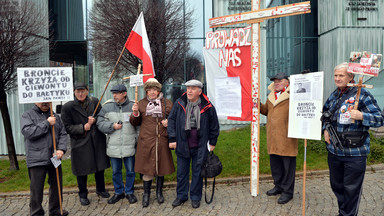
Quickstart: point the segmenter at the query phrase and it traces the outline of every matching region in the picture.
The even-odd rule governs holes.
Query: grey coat
[[[129,120],[132,110],[133,102],[127,98],[126,101],[121,104],[117,103],[112,100],[107,101],[99,113],[97,119],[97,125],[98,129],[107,135],[107,156],[115,158],[120,158],[134,156],[136,152],[137,139],[139,130],[139,127],[135,127],[130,124]],[[113,124],[118,122],[121,119],[123,126],[121,129],[117,130],[113,129]]]
[[[52,127],[46,119],[50,116],[50,112],[43,113],[40,108],[35,105],[31,110],[24,112],[21,118],[21,132],[24,136],[26,155],[27,167],[42,166],[51,164],[50,158],[53,156],[54,150],[52,132]],[[61,150],[65,153],[67,149],[68,137],[63,124],[60,117],[56,114],[53,115],[56,117],[55,131],[56,149]]]
[[[91,130],[85,133],[84,126],[88,121],[88,116],[92,116],[93,113],[98,102],[98,99],[93,97],[87,97],[88,105],[84,110],[78,100],[76,99],[65,104],[62,109],[62,120],[65,126],[67,132],[71,138],[71,151],[72,171],[75,176],[82,176],[98,172],[110,167],[109,159],[106,153],[106,138],[104,134],[97,129],[96,124],[92,125]],[[96,114],[101,110],[100,105]]]

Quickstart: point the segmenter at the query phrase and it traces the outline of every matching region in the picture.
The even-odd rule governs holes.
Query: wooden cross
[[[252,86],[252,97],[253,103],[252,116],[251,139],[251,188],[250,188],[252,196],[256,196],[259,192],[259,139],[260,121],[259,123],[260,115],[259,107],[260,105],[258,100],[259,96],[259,89],[260,83],[259,81],[260,73],[260,22],[269,19],[278,18],[288,16],[310,13],[310,1],[293,4],[264,9],[260,9],[260,4],[261,0],[252,0],[252,11],[230,15],[212,18],[209,21],[210,28],[214,28],[223,26],[243,23],[252,24],[251,56]]]
[[[360,74],[359,78],[359,82],[356,84],[350,83],[349,82],[347,86],[359,87],[358,88],[358,90],[356,94],[356,98],[355,103],[353,109],[356,110],[357,110],[359,101],[360,94],[361,92],[361,88],[373,88],[373,85],[370,85],[362,84],[363,80],[363,75],[365,74],[358,73],[356,74]],[[353,118],[352,123],[356,122],[355,121]]]

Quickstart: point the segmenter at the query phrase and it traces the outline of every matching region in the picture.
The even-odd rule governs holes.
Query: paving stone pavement
[[[269,215],[273,216],[294,215],[302,215],[302,190],[303,180],[301,175],[297,175],[293,200],[284,205],[277,204],[278,196],[272,197],[265,196],[266,191],[272,188],[273,184],[270,178],[261,179],[259,187],[261,193],[256,197],[250,196],[250,185],[246,178],[241,180],[236,179],[221,181],[221,183],[216,185],[215,196],[213,202],[209,205],[204,202],[204,192],[200,208],[193,209],[189,201],[178,207],[172,208],[171,204],[176,196],[175,188],[171,186],[164,189],[165,202],[159,205],[155,199],[155,191],[152,190],[150,206],[143,209],[141,205],[143,190],[138,188],[135,193],[138,198],[138,202],[132,205],[125,199],[111,205],[107,203],[107,199],[99,198],[91,188],[88,197],[92,203],[88,206],[81,206],[79,200],[76,190],[64,189],[63,206],[72,215],[86,216],[105,215],[165,215],[169,216],[174,215]],[[314,175],[308,174],[306,182],[306,215],[337,215],[337,206],[336,199],[330,187],[328,172],[324,171]],[[367,167],[363,188],[363,193],[360,205],[359,215],[375,216],[384,215],[384,164]],[[0,194],[0,215],[10,216],[13,215],[28,215],[29,209],[29,198],[28,193],[8,193],[6,194]],[[44,195],[43,205],[46,210],[48,208],[47,195]]]

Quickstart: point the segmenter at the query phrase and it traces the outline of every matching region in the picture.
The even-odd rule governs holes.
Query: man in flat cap
[[[289,92],[290,92],[288,76],[284,73],[278,73],[273,77],[269,79],[274,82],[270,84],[268,88],[271,92],[268,96],[267,102],[260,105],[260,113],[267,116],[267,149],[270,156],[270,164],[272,176],[274,180],[274,188],[266,192],[268,196],[273,196],[281,194],[278,200],[278,204],[284,204],[290,201],[293,197],[295,179],[296,159],[298,152],[298,140],[293,138],[288,138],[289,99]]]
[[[75,100],[65,103],[62,109],[62,119],[67,132],[70,136],[71,140],[71,150],[72,172],[77,178],[77,180],[79,191],[80,202],[83,206],[91,204],[88,198],[87,181],[87,175],[94,173],[95,175],[96,187],[96,194],[104,198],[108,198],[110,195],[105,189],[104,170],[110,167],[109,159],[106,154],[106,136],[96,128],[96,119],[93,115],[99,100],[96,98],[88,96],[88,87],[84,82],[79,82],[75,84],[74,90]],[[96,114],[102,109],[99,105]]]
[[[51,104],[46,102],[37,103],[29,110],[25,111],[22,115],[20,123],[21,127],[21,132],[24,136],[25,149],[26,153],[26,164],[28,169],[28,173],[30,181],[30,200],[29,205],[30,211],[29,215],[33,216],[38,215],[44,215],[45,212],[42,205],[43,201],[44,187],[44,183],[48,173],[49,195],[49,215],[65,216],[68,215],[68,211],[64,210],[62,214],[61,214],[59,193],[62,201],[62,188],[62,165],[59,165],[56,170],[50,159],[55,155],[59,161],[66,151],[68,142],[68,136],[60,116],[55,113],[51,117],[50,112],[50,108]],[[56,171],[58,175],[60,186],[60,194],[59,192]],[[56,147],[56,153],[54,148],[53,137],[55,137]],[[55,126],[55,136],[53,136],[52,126]]]
[[[187,87],[187,91],[175,102],[168,119],[168,126],[167,130],[169,139],[169,147],[175,150],[177,157],[177,198],[173,201],[172,206],[176,207],[182,204],[188,200],[188,192],[190,187],[190,198],[192,202],[192,208],[199,208],[202,195],[203,180],[200,174],[202,165],[208,154],[207,142],[211,151],[215,148],[219,134],[219,125],[216,111],[206,95],[202,93],[203,84],[197,80],[191,80],[185,83]],[[189,185],[189,173],[191,160],[192,162],[192,181]]]
[[[104,105],[97,117],[97,126],[103,133],[107,134],[107,154],[110,158],[112,166],[113,174],[112,178],[115,192],[112,198],[108,200],[108,204],[114,204],[125,197],[132,204],[137,202],[137,199],[134,194],[134,185],[135,175],[134,168],[136,148],[138,133],[138,128],[131,125],[129,121],[134,102],[130,101],[127,95],[127,90],[125,86],[121,84],[119,84],[112,87],[111,90],[114,100],[108,100]],[[126,183],[124,184],[122,173],[122,168],[123,162],[126,170]]]

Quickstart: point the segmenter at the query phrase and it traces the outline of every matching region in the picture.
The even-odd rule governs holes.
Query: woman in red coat
[[[143,207],[149,206],[150,191],[152,183],[152,179],[156,176],[156,195],[158,203],[163,203],[164,199],[162,191],[164,180],[164,175],[173,173],[175,170],[171,153],[168,144],[167,123],[168,125],[167,117],[172,108],[172,102],[164,98],[161,90],[162,86],[155,78],[150,78],[145,82],[144,87],[147,97],[134,104],[132,108],[133,112],[130,118],[131,125],[137,126],[140,125],[140,131],[136,155],[135,172],[143,174],[144,193],[142,203]]]

